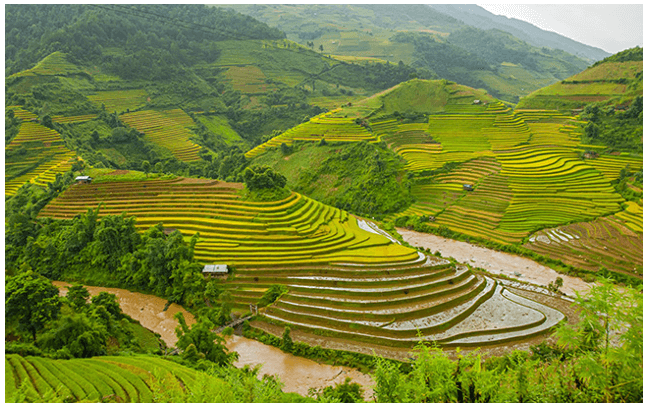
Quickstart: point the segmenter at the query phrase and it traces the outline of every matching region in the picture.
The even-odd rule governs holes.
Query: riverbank
[[[92,296],[96,296],[101,292],[108,292],[116,295],[119,303],[123,312],[135,320],[139,321],[142,326],[159,334],[168,347],[174,348],[178,339],[175,333],[175,329],[179,323],[174,319],[174,315],[178,312],[182,312],[188,325],[192,325],[196,322],[193,315],[177,304],[173,303],[165,310],[167,300],[153,295],[144,294],[118,288],[114,288],[91,286],[84,286]],[[63,297],[67,292],[67,286],[73,285],[67,282],[55,281],[52,283],[59,288],[59,292]]]
[[[341,383],[348,377],[363,387],[365,400],[371,399],[373,382],[370,376],[352,368],[322,364],[306,358],[298,357],[284,352],[279,349],[248,338],[233,335],[225,337],[227,350],[239,353],[239,360],[233,365],[241,369],[246,365],[253,367],[260,364],[259,379],[264,375],[277,375],[284,386],[282,391],[298,393],[305,396],[310,388],[321,389]],[[180,306],[173,303],[165,310],[166,300],[159,297],[117,288],[85,286],[93,297],[101,292],[108,292],[116,295],[123,312],[139,322],[144,327],[159,334],[168,347],[175,347],[177,340],[174,329],[179,323],[172,317],[178,312],[182,312],[188,325],[195,323],[195,316]],[[54,280],[53,285],[59,288],[61,296],[67,295],[67,287],[73,284]]]
[[[481,268],[493,274],[502,274],[511,278],[537,285],[544,286],[554,282],[558,277],[562,278],[563,284],[561,291],[567,295],[574,296],[576,292],[583,294],[587,293],[592,285],[579,278],[561,274],[550,268],[542,265],[532,260],[515,255],[493,250],[467,243],[429,234],[409,230],[397,227],[397,231],[411,246],[427,248],[433,252],[440,251],[442,257],[452,257],[458,261],[476,268]]]

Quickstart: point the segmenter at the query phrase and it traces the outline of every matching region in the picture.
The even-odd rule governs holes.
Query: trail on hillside
[[[475,267],[482,268],[493,274],[503,274],[514,279],[538,285],[545,286],[553,282],[560,276],[563,280],[561,291],[570,296],[574,296],[576,292],[583,294],[587,293],[592,285],[579,278],[560,274],[554,270],[529,259],[514,255],[477,246],[471,244],[424,233],[398,228],[398,232],[406,242],[414,246],[427,248],[434,252],[439,251],[443,257],[452,257],[461,263],[465,263]]]

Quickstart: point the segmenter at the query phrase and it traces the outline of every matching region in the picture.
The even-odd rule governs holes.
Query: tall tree
[[[19,329],[29,332],[32,336],[34,341],[36,341],[36,335],[48,322],[56,319],[60,313],[61,303],[59,296],[59,290],[46,278],[30,271],[6,279],[5,288],[5,318],[7,322],[17,321]]]

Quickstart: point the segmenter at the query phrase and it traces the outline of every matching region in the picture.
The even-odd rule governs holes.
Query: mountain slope
[[[249,17],[216,8],[197,6],[48,5],[41,7],[29,5],[7,5],[6,104],[9,108],[5,140],[9,144],[28,120],[38,122],[57,133],[68,150],[73,151],[91,166],[142,170],[145,161],[158,171],[217,177],[236,177],[235,168],[221,167],[221,161],[231,157],[230,149],[248,149],[257,145],[274,132],[288,129],[326,110],[370,95],[420,74],[409,66],[383,63],[364,65],[335,60],[286,39],[283,33]],[[17,164],[7,173],[21,181],[33,180],[32,170],[46,162],[27,167],[21,165],[19,146],[12,146],[10,153]]]
[[[626,106],[634,99],[643,94],[643,48],[636,47],[621,52],[596,63],[584,71],[562,81],[536,91],[522,99],[517,108],[581,109],[587,104],[595,102]]]
[[[485,88],[492,94],[502,99],[516,102],[520,96],[579,72],[587,66],[590,60],[584,60],[561,50],[533,46],[499,28],[485,30],[475,28],[425,5],[236,5],[227,6],[265,22],[286,32],[288,38],[345,60],[352,58],[359,61],[386,60],[396,63],[401,62],[433,71],[438,77],[456,81],[472,87]]]
[[[455,18],[471,26],[486,30],[493,29],[505,31],[526,42],[538,47],[544,47],[562,50],[591,62],[600,60],[610,55],[609,53],[601,49],[583,44],[559,34],[544,30],[524,21],[494,14],[476,5],[446,4],[434,4],[429,6],[439,12]]]

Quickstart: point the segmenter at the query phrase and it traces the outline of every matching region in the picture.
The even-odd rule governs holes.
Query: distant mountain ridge
[[[610,56],[611,54],[599,48],[586,45],[559,34],[541,29],[525,21],[496,15],[476,5],[442,4],[429,5],[434,10],[452,17],[468,25],[487,30],[492,28],[506,31],[518,38],[535,46],[559,49],[594,62]]]

